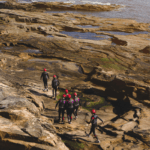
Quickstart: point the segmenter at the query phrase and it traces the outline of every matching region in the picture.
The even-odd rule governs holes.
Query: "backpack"
[[[53,82],[53,87],[57,87],[59,84],[59,83],[58,79],[54,79]]]

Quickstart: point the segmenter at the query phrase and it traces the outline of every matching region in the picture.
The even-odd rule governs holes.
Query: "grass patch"
[[[63,94],[65,94],[65,90],[60,90],[59,88],[59,95],[57,95],[57,99],[61,99]],[[70,91],[67,93],[71,94],[72,98],[73,97],[74,91]],[[77,93],[79,97],[80,94],[81,93]]]
[[[106,58],[101,58],[101,61],[110,61],[110,59]]]
[[[90,104],[86,106],[89,108],[89,107],[93,107],[97,105],[102,104],[104,103],[105,99],[101,97],[101,101],[95,102],[90,102]]]
[[[125,70],[126,68],[122,66],[118,66],[117,64],[104,64],[106,65],[102,65],[102,67],[107,68],[111,68],[117,70]]]
[[[85,145],[83,143],[79,143],[75,141],[66,140],[62,140],[65,144],[65,145],[71,149],[72,150],[82,150],[83,149]]]

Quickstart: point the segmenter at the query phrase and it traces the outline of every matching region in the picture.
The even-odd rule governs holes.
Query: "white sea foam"
[[[106,3],[98,2],[86,1],[81,1],[84,3],[96,4],[103,5],[111,5],[111,3]]]

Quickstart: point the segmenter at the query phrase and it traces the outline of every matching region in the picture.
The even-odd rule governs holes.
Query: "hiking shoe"
[[[71,122],[68,123],[71,124]]]
[[[100,143],[100,140],[96,140],[98,141],[95,141],[95,143]]]
[[[90,135],[88,134],[85,135],[88,137],[90,137]]]

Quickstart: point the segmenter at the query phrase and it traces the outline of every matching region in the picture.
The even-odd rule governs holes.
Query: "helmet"
[[[94,113],[95,115],[96,112],[94,108],[92,111],[91,109],[91,113]]]
[[[62,97],[64,97],[65,99],[66,95],[64,93]]]
[[[66,88],[65,93],[68,93],[68,90]]]
[[[68,94],[68,98],[71,98],[71,96],[72,95]]]
[[[55,76],[57,75],[53,75],[53,78],[57,77]]]
[[[75,91],[74,96],[77,96],[77,93]]]
[[[44,70],[45,71],[47,71],[45,67]]]

